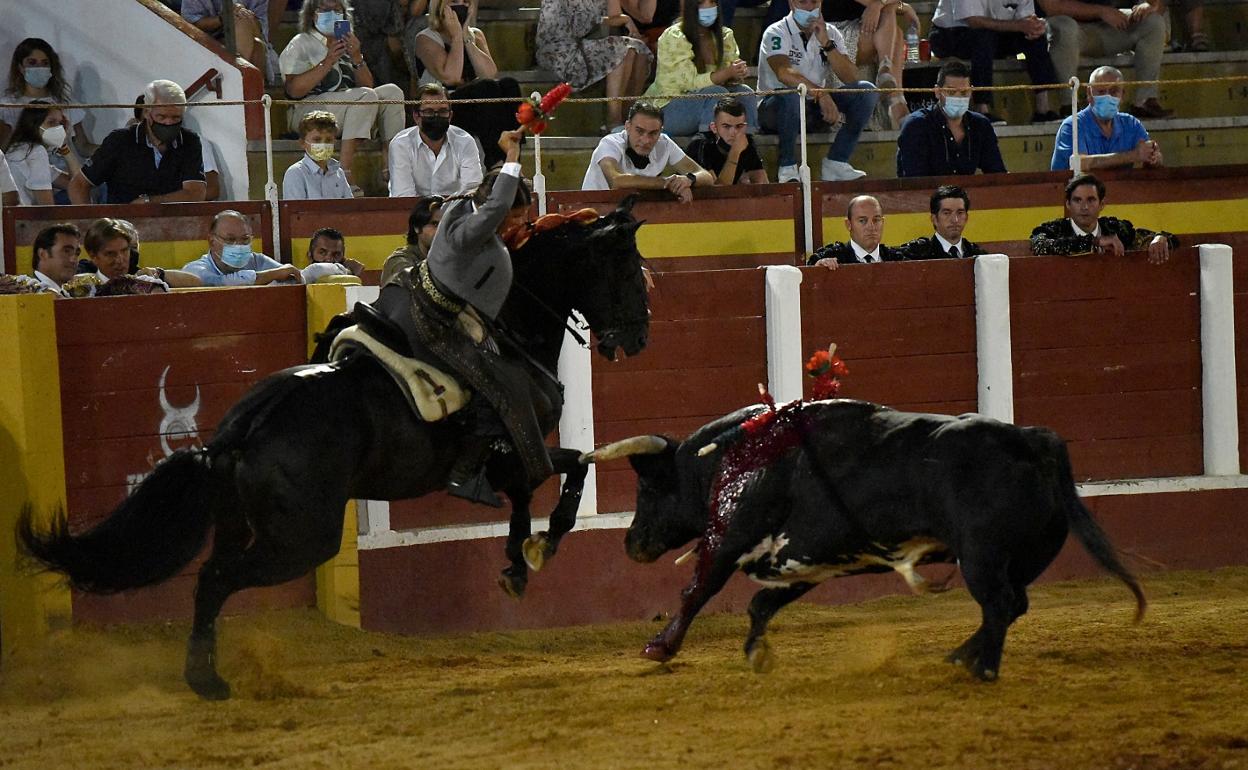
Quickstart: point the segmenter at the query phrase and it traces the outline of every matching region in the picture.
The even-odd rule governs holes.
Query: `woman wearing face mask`
[[[73,101],[73,96],[59,57],[49,43],[39,38],[27,38],[19,43],[14,51],[10,66],[7,91],[0,95],[0,102],[28,103],[37,100],[55,103],[68,103]],[[80,109],[67,109],[70,153],[77,159],[90,156],[96,147],[88,138],[83,123],[85,112]],[[20,107],[0,108],[0,147],[6,143],[15,126],[21,111]],[[53,154],[51,161],[54,167],[64,173],[70,174],[67,157]],[[63,193],[55,192],[59,203],[69,203]]]
[[[4,151],[18,189],[19,200],[22,205],[54,205],[53,190],[66,188],[73,173],[78,171],[80,164],[69,147],[68,120],[61,109],[46,106],[49,102],[36,101],[21,111]],[[68,174],[51,165],[50,154],[66,159]]]
[[[484,165],[487,169],[502,161],[504,156],[497,143],[501,133],[516,126],[515,115],[520,95],[520,85],[511,77],[496,78],[498,71],[483,31],[469,24],[475,10],[468,0],[431,0],[428,12],[428,26],[416,36],[415,51],[425,71],[418,85],[437,82],[445,87],[451,101],[484,98],[513,98],[518,101],[481,104],[459,104],[454,106],[452,123],[464,129],[480,141],[484,154]]]
[[[292,131],[309,112],[321,109],[334,113],[341,127],[341,168],[353,184],[353,192],[363,195],[352,175],[354,158],[359,141],[372,137],[375,125],[379,123],[382,157],[382,180],[387,176],[389,142],[405,125],[402,89],[393,84],[377,85],[361,52],[359,41],[349,27],[352,21],[351,8],[341,0],[304,0],[299,15],[299,32],[281,52],[280,63],[288,96],[304,102],[290,110],[290,126]],[[350,104],[323,104],[327,100],[354,102]],[[389,105],[377,105],[378,100],[397,102]]]
[[[739,51],[732,29],[722,25],[717,0],[683,0],[682,17],[659,37],[656,79],[646,93],[664,112],[664,131],[670,135],[685,136],[707,129],[713,119],[715,104],[725,94],[734,93],[745,107],[748,126],[755,130],[758,126],[757,101],[752,90],[742,82],[747,74],[747,65],[739,56]],[[701,98],[665,99],[661,97],[679,93],[709,95]]]

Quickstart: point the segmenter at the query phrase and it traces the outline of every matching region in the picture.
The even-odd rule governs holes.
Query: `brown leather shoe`
[[[1171,116],[1175,110],[1164,108],[1155,97],[1150,97],[1141,104],[1135,105],[1128,110],[1133,115],[1138,118],[1165,118]]]

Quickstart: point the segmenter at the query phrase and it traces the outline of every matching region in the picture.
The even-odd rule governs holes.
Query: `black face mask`
[[[152,121],[150,125],[152,133],[159,142],[163,144],[167,144],[177,139],[180,135],[182,125],[181,122],[172,125],[159,123]]]
[[[421,132],[425,134],[428,138],[434,141],[438,141],[444,138],[449,130],[450,120],[448,117],[440,116],[434,117],[421,117]]]
[[[456,5],[450,7],[456,16],[461,26],[465,25],[469,12],[469,6],[465,5]]]
[[[649,165],[650,159],[648,156],[643,156],[634,151],[632,147],[628,146],[625,151],[626,155],[635,167],[640,170],[645,168]]]

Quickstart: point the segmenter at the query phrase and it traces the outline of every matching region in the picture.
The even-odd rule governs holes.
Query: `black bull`
[[[708,540],[711,490],[724,448],[700,457],[698,452],[728,428],[759,412],[760,406],[741,410],[708,424],[679,444],[662,437],[639,437],[599,450],[582,460],[600,460],[627,453],[639,479],[636,515],[626,535],[626,551],[636,561],[649,562],[699,536],[697,568],[676,615],[644,649],[643,656],[662,662],[676,655],[693,618],[739,568],[766,587],[754,596],[748,609],[751,623],[744,650],[757,671],[774,665],[765,636],[766,625],[778,610],[829,577],[898,570],[917,593],[928,588],[913,566],[920,563],[957,562],[970,593],[982,608],[982,625],[948,657],[985,681],[997,678],[1007,628],[1029,608],[1026,589],[1058,555],[1070,529],[1100,565],[1123,581],[1137,598],[1137,621],[1145,611],[1146,600],[1135,578],[1119,561],[1109,540],[1078,498],[1064,441],[1048,429],[1019,427],[975,415],[951,416],[900,412],[866,402],[839,400],[806,404],[803,442],[771,465],[739,479],[726,526]]]

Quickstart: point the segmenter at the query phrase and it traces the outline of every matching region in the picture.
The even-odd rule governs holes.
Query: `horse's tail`
[[[66,575],[74,587],[87,592],[108,593],[152,585],[172,577],[198,553],[212,523],[211,469],[206,449],[179,450],[156,466],[150,475],[100,524],[80,534],[71,534],[64,511],[58,512],[46,533],[35,530],[30,506],[23,510],[18,523],[18,537],[28,553],[49,568]]]

